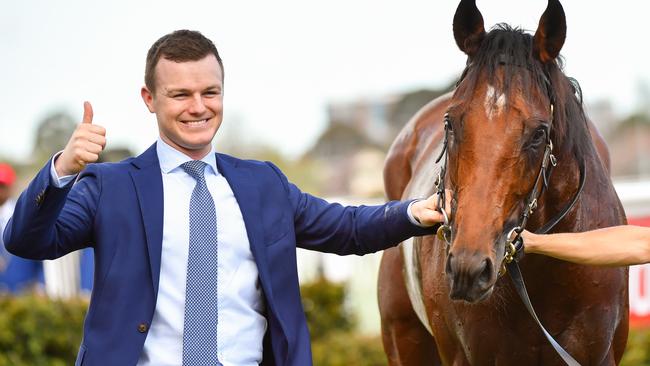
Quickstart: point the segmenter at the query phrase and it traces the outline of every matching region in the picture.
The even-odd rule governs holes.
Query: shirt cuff
[[[62,154],[62,150],[54,155],[51,161],[50,172],[51,181],[53,185],[57,188],[61,188],[65,186],[77,177],[77,174],[67,175],[68,176],[59,177],[56,171],[55,166],[55,162],[57,158]]]
[[[426,228],[427,226],[422,225],[415,217],[412,212],[412,205],[417,202],[423,200],[421,199],[416,199],[409,203],[409,204],[407,208],[407,214],[410,222],[415,225],[422,228]]]

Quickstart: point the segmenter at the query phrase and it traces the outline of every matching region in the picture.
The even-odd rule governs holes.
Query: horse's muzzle
[[[496,280],[496,270],[492,259],[478,253],[470,254],[466,253],[454,254],[452,250],[447,257],[446,270],[447,277],[450,282],[450,297],[454,300],[462,300],[470,302],[475,302],[483,300],[491,294]]]

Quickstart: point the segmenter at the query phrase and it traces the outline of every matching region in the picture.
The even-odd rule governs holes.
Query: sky
[[[140,97],[146,52],[152,43],[161,36],[177,29],[197,29],[217,44],[225,66],[224,107],[224,130],[236,130],[245,143],[265,143],[294,158],[308,149],[327,125],[326,103],[377,97],[419,89],[440,87],[455,79],[464,65],[465,57],[454,44],[451,24],[458,1],[436,0],[321,0],[151,1],[22,0],[5,2],[0,13],[0,155],[16,160],[27,160],[33,147],[35,130],[39,121],[54,111],[66,111],[77,120],[81,119],[83,101],[89,100],[94,108],[94,122],[107,128],[108,147],[128,147],[137,154],[147,148],[157,137],[156,118],[147,111]],[[562,50],[566,73],[580,81],[587,103],[608,99],[618,113],[625,114],[639,108],[641,85],[650,85],[650,75],[647,18],[650,2],[635,0],[604,1],[564,0],[568,25],[567,40]],[[545,0],[476,0],[488,28],[501,21],[533,32],[546,5]]]

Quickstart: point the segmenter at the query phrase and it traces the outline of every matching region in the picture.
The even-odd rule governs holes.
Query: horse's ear
[[[470,58],[474,56],[478,50],[485,34],[484,23],[482,15],[476,6],[475,0],[462,0],[457,8],[453,21],[453,30],[456,43],[462,52],[467,54]]]
[[[535,34],[533,44],[533,53],[543,64],[553,60],[558,56],[566,38],[566,17],[562,6],[558,0],[548,0],[548,5],[539,22],[538,28]]]

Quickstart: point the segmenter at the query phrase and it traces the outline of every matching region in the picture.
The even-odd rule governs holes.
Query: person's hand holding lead
[[[416,220],[422,225],[426,227],[434,226],[436,224],[445,222],[445,217],[442,212],[439,202],[440,201],[437,192],[432,195],[425,200],[421,200],[414,203],[411,208],[411,212]],[[452,191],[446,189],[445,194],[446,203],[445,204],[445,212],[449,219],[450,211]]]

